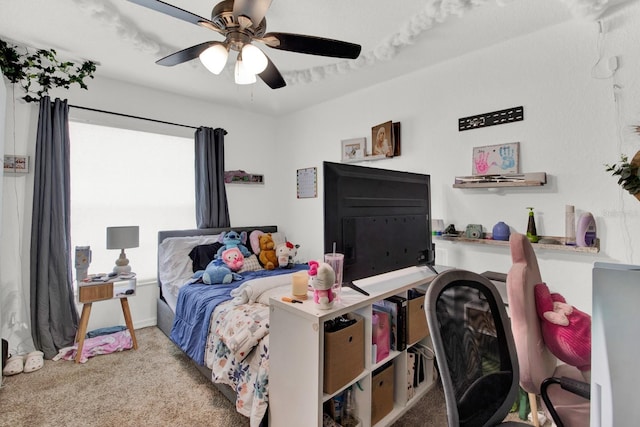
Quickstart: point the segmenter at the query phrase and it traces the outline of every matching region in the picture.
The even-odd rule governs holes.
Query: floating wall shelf
[[[565,240],[565,237],[543,236],[539,236],[540,240],[545,238],[557,240],[561,244],[536,243],[532,243],[533,249],[545,249],[557,251],[587,253],[598,253],[600,250],[600,243],[599,239],[596,239],[596,245],[592,247],[569,246],[564,244]],[[448,236],[450,235],[434,236],[438,239],[457,243],[461,243],[481,245],[502,246],[509,247],[509,241],[500,241],[489,238],[475,239],[463,237],[462,231],[458,236]]]
[[[487,188],[510,187],[518,187],[541,186],[546,184],[546,172],[537,172],[535,173],[511,174],[476,176],[459,176],[455,178],[454,188]]]

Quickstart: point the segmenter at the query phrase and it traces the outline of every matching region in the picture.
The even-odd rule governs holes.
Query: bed
[[[220,245],[217,241],[220,234],[232,230],[250,235],[256,230],[265,233],[271,233],[275,242],[285,241],[284,235],[278,231],[276,226],[257,226],[253,227],[239,227],[160,231],[158,235],[158,283],[160,290],[157,306],[157,323],[159,328],[194,361],[199,370],[213,382],[229,400],[235,403],[238,412],[248,417],[251,427],[266,424],[268,403],[269,337],[268,330],[269,309],[268,302],[271,296],[288,295],[291,289],[291,274],[308,268],[303,264],[294,264],[292,268],[263,269],[254,253],[246,257],[243,269],[237,272],[243,277],[228,284],[210,285],[198,283],[192,278],[194,269],[205,264]],[[253,253],[252,245],[247,240],[246,247]]]

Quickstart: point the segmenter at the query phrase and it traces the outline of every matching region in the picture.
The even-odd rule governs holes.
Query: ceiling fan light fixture
[[[217,75],[221,73],[225,66],[227,61],[228,55],[228,50],[224,44],[220,43],[221,44],[215,44],[203,51],[199,56],[200,60],[205,67],[212,73]]]
[[[256,74],[252,72],[246,67],[244,62],[240,54],[236,62],[235,69],[235,83],[240,85],[244,85],[256,83],[257,79]]]
[[[242,48],[242,59],[245,67],[249,70],[254,74],[259,74],[263,72],[266,68],[268,64],[268,60],[265,54],[257,47],[247,42]]]

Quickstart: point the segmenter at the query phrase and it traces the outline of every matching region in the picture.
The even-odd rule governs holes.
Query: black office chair
[[[502,426],[521,426],[527,424],[516,422],[504,422],[518,395],[519,389],[518,363],[514,342],[504,304],[496,288],[487,278],[469,271],[454,269],[439,274],[429,286],[425,301],[425,310],[444,390],[449,427]]]

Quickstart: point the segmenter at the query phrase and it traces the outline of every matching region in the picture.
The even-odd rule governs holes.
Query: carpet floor
[[[233,404],[206,379],[189,359],[156,326],[135,330],[139,349],[92,357],[85,365],[63,360],[55,361],[45,360],[45,366],[38,371],[5,377],[0,392],[0,426],[69,426],[123,427],[128,426],[213,426],[226,427],[249,426],[248,419],[237,413]],[[439,383],[402,417],[392,427],[409,427],[424,426],[443,427],[447,425],[444,397]]]

